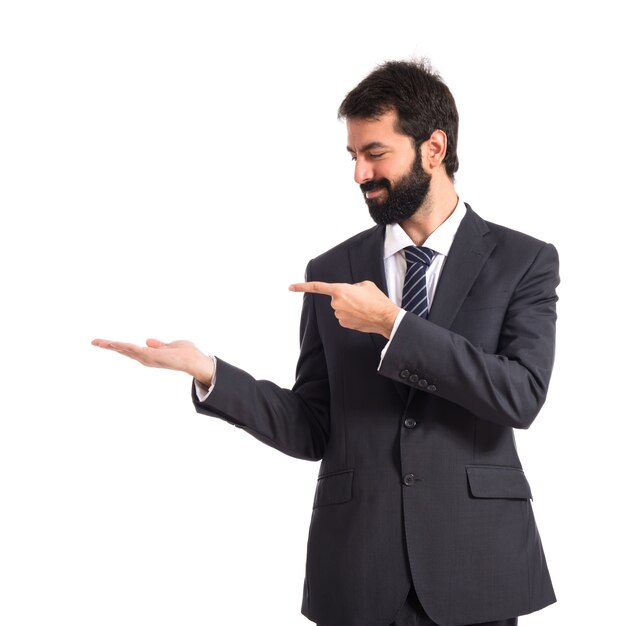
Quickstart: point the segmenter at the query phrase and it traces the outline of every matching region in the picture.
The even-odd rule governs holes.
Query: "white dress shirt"
[[[432,262],[426,271],[428,306],[429,312],[434,298],[437,285],[458,228],[466,212],[465,206],[459,198],[457,204],[452,213],[426,240],[422,245],[429,248],[435,252]],[[406,263],[404,248],[415,245],[399,224],[386,225],[384,245],[384,271],[390,300],[401,307],[403,286],[406,273]],[[195,392],[200,402],[205,401],[215,386],[217,375],[217,368],[215,368],[212,384],[209,388],[195,380]],[[381,354],[381,363],[400,323],[407,311],[401,309],[396,318],[389,340]],[[211,356],[215,364],[216,358]]]

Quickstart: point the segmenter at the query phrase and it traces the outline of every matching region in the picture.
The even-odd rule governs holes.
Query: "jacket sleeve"
[[[192,385],[192,398],[197,412],[221,418],[234,425],[243,429],[264,443],[294,457],[310,460],[322,459],[329,431],[329,387],[325,356],[317,325],[314,297],[304,293],[300,332],[300,355],[296,370],[296,381],[292,390],[285,389],[267,380],[256,380],[250,374],[217,358],[217,382],[212,392],[203,402],[199,401]]]
[[[411,313],[405,315],[388,349],[379,371],[383,375],[418,389],[458,404],[480,418],[502,425],[528,429],[545,400],[554,359],[556,311],[558,276],[558,256],[554,246],[547,244],[540,248],[529,268],[515,288],[504,317],[497,351],[493,354],[486,353],[463,336],[434,324]]]

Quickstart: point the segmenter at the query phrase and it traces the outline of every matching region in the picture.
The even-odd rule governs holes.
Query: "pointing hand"
[[[314,281],[313,282],[297,283],[289,287],[290,291],[323,294],[331,297],[330,303],[341,326],[347,328],[365,332],[377,333],[389,338],[396,318],[400,308],[391,301],[371,280],[353,284],[343,283],[329,283]]]

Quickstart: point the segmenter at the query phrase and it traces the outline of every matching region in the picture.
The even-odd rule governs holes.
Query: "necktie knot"
[[[409,246],[404,249],[407,266],[408,268],[415,263],[418,263],[423,266],[429,267],[434,257],[435,253],[432,249],[422,246]]]

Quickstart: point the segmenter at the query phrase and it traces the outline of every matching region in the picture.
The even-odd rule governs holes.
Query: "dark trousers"
[[[413,588],[412,587],[405,603],[390,626],[437,626],[427,615],[421,605]],[[508,619],[486,622],[479,624],[466,626],[516,626],[518,622],[517,617]]]

